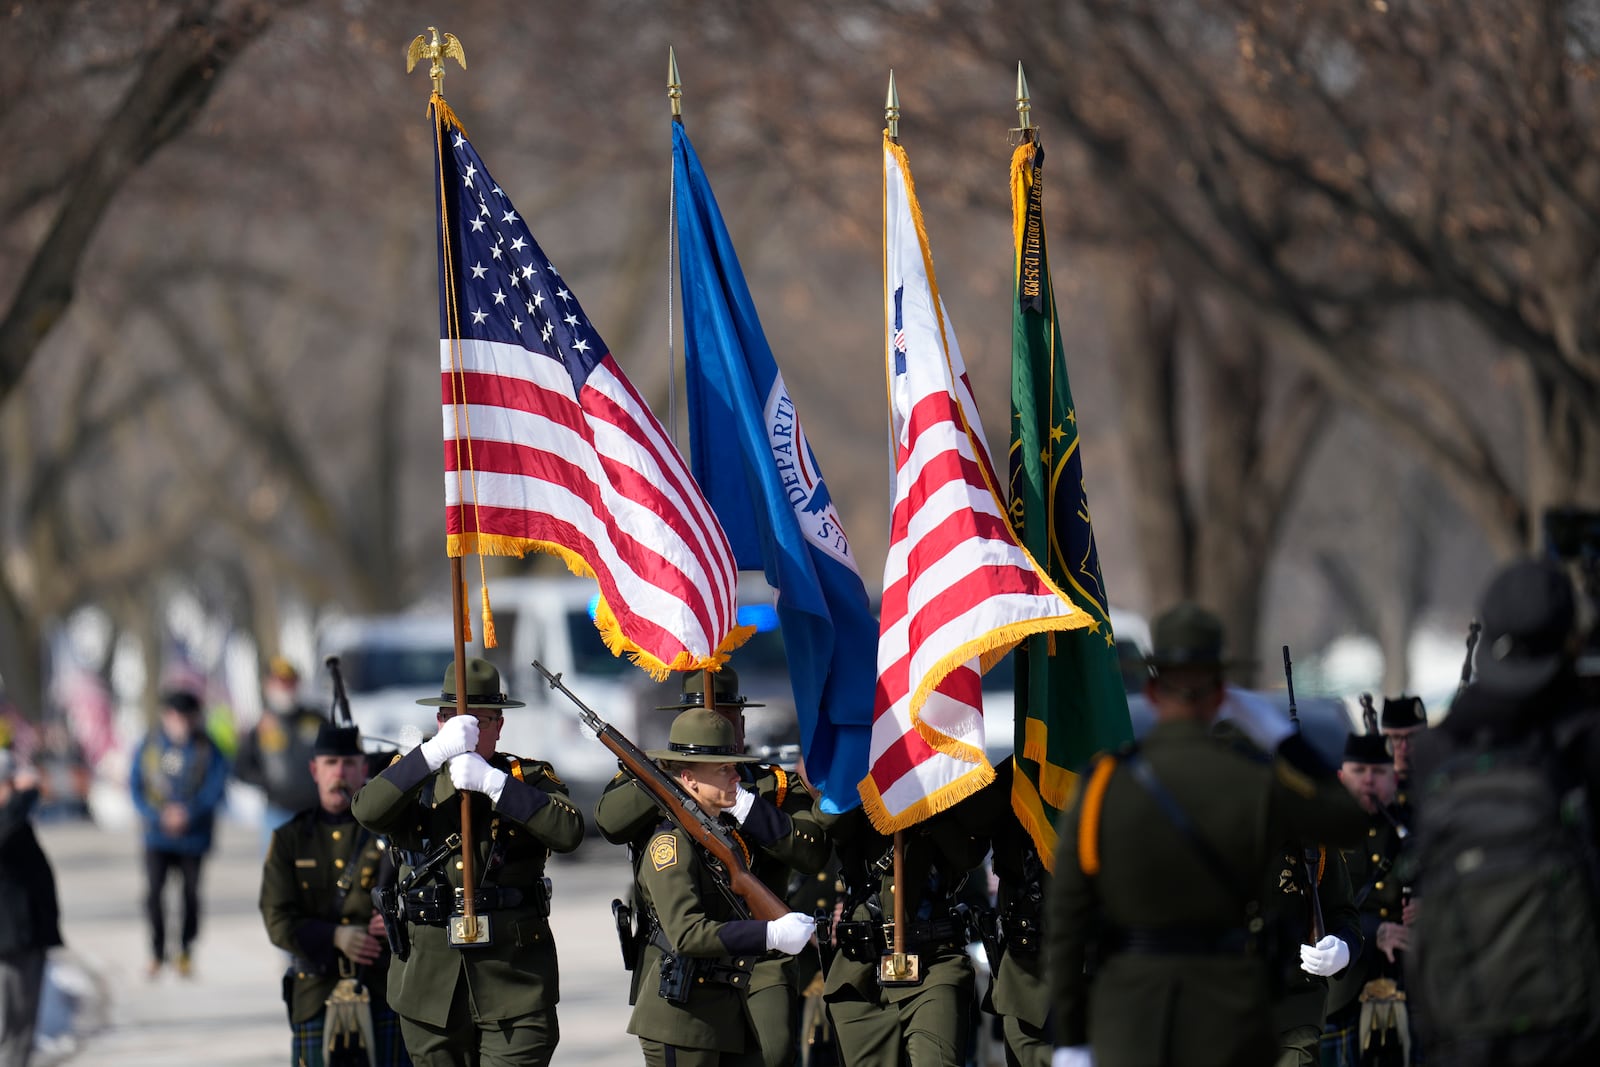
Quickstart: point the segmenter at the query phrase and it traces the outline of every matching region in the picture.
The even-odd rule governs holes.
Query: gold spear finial
[[[1017,70],[1016,107],[1019,117],[1019,129],[1025,135],[1034,128],[1031,118],[1031,104],[1029,91],[1021,61],[1019,60]]]
[[[427,41],[426,36],[419,34],[411,43],[407,51],[407,73],[412,72],[420,59],[427,59],[431,61],[430,75],[434,93],[442,96],[442,84],[445,71],[443,60],[447,58],[455,58],[464,71],[466,64],[463,50],[459,41],[453,34],[447,33],[441,35],[437,28],[429,26],[432,42]]]
[[[671,107],[672,117],[675,121],[682,121],[682,87],[674,50],[669,44],[668,95]]]
[[[900,116],[900,106],[892,68],[889,75],[888,87],[885,104],[885,117],[887,125],[889,139],[898,142],[898,124]]]

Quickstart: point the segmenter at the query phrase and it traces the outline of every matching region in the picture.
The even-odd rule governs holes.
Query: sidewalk
[[[71,1034],[37,1054],[32,1067],[91,1062],[133,1067],[212,1064],[236,1067],[284,1067],[289,1061],[289,1030],[279,992],[283,957],[266,938],[257,906],[261,866],[256,828],[224,820],[202,878],[202,928],[195,950],[195,975],[185,980],[169,970],[150,981],[144,974],[149,952],[143,908],[142,844],[133,827],[102,828],[89,822],[51,822],[38,825],[38,835],[56,873],[65,948],[52,955],[51,968],[76,993]],[[628,872],[624,851],[593,838],[582,845],[578,859],[557,858],[550,866],[555,888],[553,926],[562,961],[561,1041],[554,1062],[618,1067],[640,1063],[638,1041],[626,1034],[628,977],[621,967],[607,903],[622,891]],[[169,885],[170,905],[176,906],[176,884]]]

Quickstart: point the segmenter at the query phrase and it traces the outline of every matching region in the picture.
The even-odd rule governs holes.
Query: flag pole
[[[1022,141],[1031,141],[1036,139],[1036,129],[1031,118],[1031,99],[1022,64],[1020,59],[1017,66],[1016,107],[1019,123],[1017,130]]]
[[[903,869],[904,843],[902,831],[896,830],[893,835],[892,854],[894,890],[892,951],[880,961],[879,984],[896,985],[916,984],[921,979],[918,956],[905,953],[905,915]],[[899,142],[900,105],[893,71],[891,68],[885,102],[886,135],[894,144]],[[896,456],[892,399],[888,422],[888,445],[890,480],[891,523],[896,481]],[[887,261],[885,257],[884,272],[887,287]]]
[[[455,36],[430,26],[427,35],[418,34],[407,49],[407,74],[414,70],[419,60],[430,60],[429,74],[432,86],[431,106],[436,132],[436,144],[442,145],[445,106],[442,88],[445,71],[444,60],[454,58],[465,69],[464,50]],[[452,917],[449,933],[449,942],[457,947],[488,944],[488,927],[478,923],[473,888],[474,872],[470,793],[464,790],[461,794],[461,831],[462,911],[460,917]],[[466,686],[466,610],[464,567],[461,556],[450,556],[454,658],[456,686],[454,715],[468,715],[468,696]],[[442,233],[441,247],[449,254],[448,234]],[[449,210],[441,197],[440,212]],[[441,226],[447,225],[447,217],[441,214]],[[457,505],[464,510],[464,500]]]
[[[667,316],[668,378],[668,402],[667,413],[668,435],[675,445],[678,443],[677,422],[675,350],[673,340],[673,271],[676,264],[676,186],[674,166],[669,175],[668,260],[666,310]],[[669,64],[667,90],[673,124],[682,125],[682,86],[675,55],[675,49],[669,44]]]
[[[896,489],[896,477],[897,471],[892,394],[888,399],[886,440],[890,476],[889,499],[891,510],[891,525]],[[885,116],[887,136],[893,143],[898,143],[899,137],[898,131],[900,106],[893,72],[891,68],[885,103]],[[884,286],[888,286],[887,245],[885,243],[883,264]],[[887,188],[885,188],[884,220],[883,229],[887,232]],[[885,338],[889,337],[892,324],[885,320]],[[887,308],[887,292],[885,292],[885,307]]]

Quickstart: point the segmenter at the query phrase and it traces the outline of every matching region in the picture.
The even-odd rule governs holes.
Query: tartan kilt
[[[1353,1020],[1341,1027],[1330,1023],[1325,1025],[1320,1045],[1320,1059],[1321,1067],[1359,1067],[1360,1061],[1359,1028],[1358,1020]]]
[[[411,1061],[406,1051],[400,1029],[398,1017],[392,1008],[374,1006],[372,1012],[374,1041],[376,1045],[373,1059],[377,1067],[411,1067]],[[319,1015],[305,1022],[292,1025],[291,1067],[325,1067],[323,1060],[323,1015]]]

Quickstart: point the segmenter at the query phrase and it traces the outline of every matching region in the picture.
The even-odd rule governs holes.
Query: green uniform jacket
[[[982,862],[990,847],[988,810],[980,793],[902,832],[905,887],[904,913],[909,923],[924,919],[948,919],[955,891],[967,874]],[[830,1001],[853,994],[871,1003],[891,1004],[914,998],[923,990],[942,985],[971,985],[975,974],[965,950],[964,935],[937,945],[926,946],[907,941],[905,951],[918,954],[924,980],[917,986],[878,987],[877,962],[857,963],[836,952],[829,966],[823,998]],[[860,807],[828,820],[844,877],[852,893],[877,892],[883,923],[893,920],[896,887],[891,859],[893,838],[877,833]],[[867,905],[859,904],[845,918],[855,920],[871,919]]]
[[[1368,981],[1385,976],[1401,980],[1401,969],[1398,963],[1391,964],[1377,946],[1377,928],[1383,922],[1402,922],[1402,904],[1401,883],[1391,870],[1403,842],[1389,822],[1380,814],[1369,815],[1365,842],[1344,852],[1354,897],[1366,890],[1366,897],[1358,902],[1360,924],[1365,942],[1365,950],[1343,974],[1330,981],[1326,1008],[1330,1016],[1356,1003],[1362,989]]]
[[[1340,850],[1328,846],[1319,851],[1318,898],[1326,931],[1340,938],[1349,946],[1351,963],[1330,978],[1310,974],[1300,966],[1299,945],[1309,942],[1310,906],[1304,887],[1304,849],[1289,844],[1269,869],[1268,883],[1263,889],[1269,921],[1277,911],[1279,982],[1273,1005],[1273,1028],[1280,1034],[1299,1026],[1316,1026],[1320,1031],[1325,1019],[1325,1004],[1329,985],[1355,969],[1365,950],[1357,910],[1354,904],[1350,877]]]
[[[357,977],[368,987],[375,1008],[383,1005],[389,955],[386,944],[378,961],[357,971],[333,944],[335,926],[348,923],[366,928],[374,912],[372,888],[394,881],[395,869],[382,838],[360,827],[352,816],[328,816],[319,808],[302,811],[274,831],[264,865],[258,904],[271,942],[296,958],[290,968],[289,1014],[293,1024],[319,1017],[343,970]],[[339,881],[348,873],[351,881],[340,905],[335,909]]]
[[[657,917],[666,940],[678,956],[717,962],[737,970],[753,971],[756,957],[766,954],[766,921],[739,918],[691,838],[669,822],[647,841],[637,880],[640,903]],[[641,954],[638,972],[648,982],[636,1002],[627,1029],[630,1034],[678,1047],[736,1053],[746,1051],[745,999],[749,988],[748,978],[737,986],[719,982],[694,983],[684,1003],[672,1003],[656,994],[664,951],[651,939]]]
[[[1272,1062],[1277,1044],[1271,1026],[1268,969],[1261,957],[1114,953],[1099,962],[1092,984],[1085,973],[1096,929],[1233,931],[1246,926],[1245,895],[1254,892],[1285,839],[1324,840],[1335,846],[1354,842],[1364,830],[1364,815],[1354,800],[1299,736],[1286,739],[1274,760],[1253,759],[1214,737],[1199,722],[1161,721],[1151,729],[1139,751],[1232,875],[1229,886],[1220,884],[1151,796],[1119,760],[1101,797],[1097,819],[1083,820],[1097,837],[1098,874],[1086,875],[1080,861],[1080,816],[1087,796],[1093,797],[1094,774],[1059,827],[1059,847],[1045,915],[1057,1044],[1071,1046],[1092,1043],[1099,1066],[1224,1063],[1240,1066]]]
[[[822,870],[829,858],[829,843],[814,810],[814,798],[799,776],[773,764],[738,764],[742,783],[759,798],[740,830],[744,840],[758,847],[751,857],[751,871],[781,899],[788,897],[791,870],[812,876]],[[596,826],[609,842],[629,845],[642,858],[648,838],[661,824],[664,814],[649,794],[632,776],[621,772],[608,785],[596,807]],[[754,992],[791,981],[792,956],[764,961],[758,965],[749,990]],[[635,970],[630,1004],[637,999],[643,982],[654,977],[642,967]],[[654,986],[643,989],[647,995],[654,995]]]
[[[471,793],[475,877],[482,879],[495,840],[503,841],[504,860],[492,884],[522,889],[528,897],[522,905],[490,913],[492,944],[462,949],[451,948],[444,927],[410,923],[411,953],[408,961],[394,961],[389,974],[388,1001],[400,1015],[434,1026],[445,1026],[457,984],[465,971],[473,1015],[480,1023],[513,1018],[555,1005],[559,998],[557,954],[547,919],[532,902],[550,851],[570,852],[580,844],[585,822],[548,763],[495,753],[488,762],[511,774],[497,804],[483,794]],[[461,801],[446,768],[431,773],[419,747],[394,762],[356,794],[351,807],[361,824],[390,838],[393,847],[420,854],[460,831]],[[452,887],[461,887],[459,858],[436,867]],[[404,864],[400,870],[402,882],[411,870]],[[431,875],[423,884],[437,884]]]

